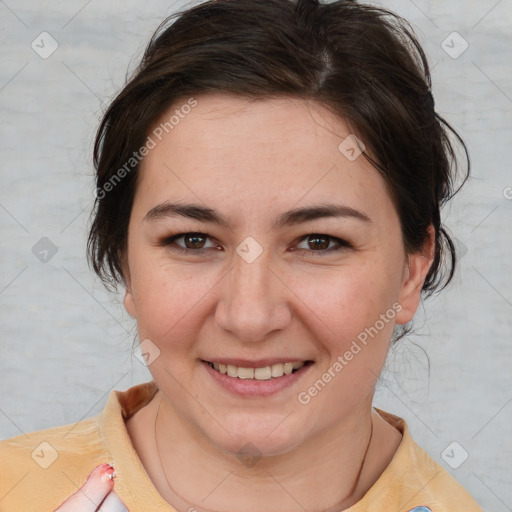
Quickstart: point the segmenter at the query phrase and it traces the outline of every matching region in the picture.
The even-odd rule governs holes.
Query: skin
[[[119,498],[114,491],[114,483],[115,475],[114,468],[104,463],[93,470],[86,481],[79,490],[67,499],[55,512],[94,512],[98,511],[105,512],[128,512],[124,504]]]
[[[228,512],[278,510],[282,512],[335,510],[352,505],[363,496],[390,462],[402,435],[372,410],[373,390],[389,349],[394,323],[403,324],[411,320],[419,304],[422,284],[433,259],[433,231],[421,252],[407,256],[404,251],[399,218],[381,175],[362,156],[350,162],[337,148],[351,132],[346,123],[315,102],[286,98],[256,101],[220,94],[197,96],[198,104],[143,160],[129,226],[127,250],[124,256],[125,308],[137,321],[140,340],[150,339],[161,351],[149,368],[159,390],[154,399],[127,421],[128,430],[140,459],[159,493],[171,504],[183,503],[194,508]],[[268,357],[315,361],[311,368],[294,385],[266,398],[234,396],[217,385],[200,360],[233,357],[253,360]],[[308,388],[349,349],[352,341],[398,302],[402,310],[305,406],[296,397]],[[329,217],[272,229],[275,219],[288,210],[323,203],[341,204],[362,212],[370,221],[349,217]],[[164,201],[193,203],[214,209],[228,220],[228,227],[177,216],[145,221],[148,211]],[[202,253],[181,254],[160,243],[168,236],[191,232],[208,234]],[[250,264],[237,254],[236,247],[249,235],[263,248],[263,253]],[[254,466],[245,465],[236,454],[247,442],[256,447],[261,458]],[[311,234],[331,235],[330,247],[337,247],[336,238],[347,240],[354,247],[328,251],[319,245]],[[373,427],[373,433],[358,485],[353,487]],[[173,243],[186,248],[183,237]],[[155,423],[158,406],[159,412],[155,442]],[[196,252],[197,241],[187,241]]]

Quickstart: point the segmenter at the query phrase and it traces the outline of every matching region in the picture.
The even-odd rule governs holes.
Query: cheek
[[[325,282],[310,295],[309,302],[313,311],[322,321],[323,329],[315,331],[315,338],[321,341],[324,357],[319,360],[318,369],[304,385],[298,398],[300,404],[312,403],[326,421],[338,421],[340,415],[349,414],[358,404],[372,396],[376,381],[387,356],[396,313],[393,307],[393,294],[389,293],[390,281],[386,278],[382,267],[378,268],[374,265],[335,271],[325,276]],[[313,289],[312,283],[304,282],[301,296],[305,296],[307,288]]]
[[[310,310],[309,317],[316,319],[316,325],[323,327],[327,335],[327,339],[333,339],[334,344],[349,340],[356,336],[367,327],[373,325],[380,316],[388,311],[396,301],[399,291],[399,273],[394,268],[388,268],[384,260],[373,259],[358,265],[348,265],[344,267],[325,269],[321,272],[316,272],[312,274],[302,274],[290,283],[290,288],[294,291],[300,302]]]
[[[132,285],[137,313],[137,321],[140,340],[148,338],[161,348],[164,343],[173,347],[173,350],[186,349],[191,330],[200,328],[198,317],[204,313],[204,301],[208,301],[208,295],[215,285],[216,280],[194,269],[192,265],[186,269],[172,267],[168,264],[150,260],[144,261],[140,259],[137,267],[143,271],[132,275]]]

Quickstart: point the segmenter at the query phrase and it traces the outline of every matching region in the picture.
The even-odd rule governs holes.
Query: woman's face
[[[197,96],[197,105],[189,109],[176,105],[161,118],[165,123],[177,108],[182,113],[167,131],[157,128],[151,136],[156,144],[143,161],[129,226],[128,246],[125,258],[126,310],[137,319],[139,333],[153,378],[177,415],[192,432],[231,453],[252,445],[260,454],[282,454],[369,410],[376,380],[384,363],[395,323],[408,323],[417,308],[421,287],[431,259],[419,254],[405,257],[399,220],[381,175],[358,152],[346,124],[318,104],[295,99],[252,101],[227,95]],[[282,363],[307,363],[289,375],[292,366]]]

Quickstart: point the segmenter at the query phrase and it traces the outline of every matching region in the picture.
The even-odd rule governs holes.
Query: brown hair
[[[105,283],[114,285],[124,282],[121,263],[126,248],[128,225],[136,188],[141,149],[155,123],[178,99],[214,92],[230,93],[256,99],[284,96],[315,100],[347,121],[351,129],[366,146],[365,155],[383,175],[400,218],[405,250],[409,254],[420,250],[428,235],[427,229],[431,223],[436,231],[434,260],[423,286],[427,295],[449,283],[454,273],[456,258],[454,244],[441,224],[440,209],[453,195],[458,166],[450,133],[460,142],[466,156],[467,168],[461,186],[469,176],[469,157],[464,143],[446,121],[435,112],[427,60],[409,25],[403,19],[384,9],[342,0],[323,4],[316,0],[210,0],[167,18],[154,34],[135,73],[108,108],[98,130],[94,148],[97,194],[88,241],[88,257],[95,271]]]

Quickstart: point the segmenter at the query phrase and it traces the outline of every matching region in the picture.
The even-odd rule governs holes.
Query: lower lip
[[[266,397],[274,394],[286,388],[291,386],[304,376],[309,370],[313,363],[307,364],[291,374],[265,380],[247,379],[241,379],[237,377],[231,377],[226,374],[223,374],[213,368],[204,361],[200,361],[206,370],[219,385],[233,394],[243,397]]]

